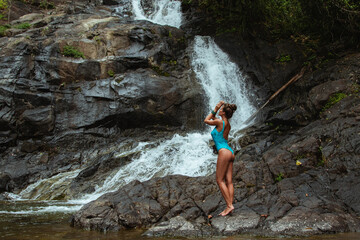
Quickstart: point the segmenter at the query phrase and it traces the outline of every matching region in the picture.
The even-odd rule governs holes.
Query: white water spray
[[[167,25],[172,26],[178,28],[182,25],[181,1],[173,0],[153,0],[152,5],[153,11],[145,12],[143,7],[141,5],[141,0],[132,0],[133,9],[133,13],[135,17],[135,20],[147,20],[157,24],[163,25]]]
[[[229,56],[222,51],[216,44],[212,38],[206,37],[196,36],[194,40],[194,47],[192,63],[192,67],[203,87],[209,100],[208,109],[209,113],[221,99],[229,103],[233,103],[237,105],[237,110],[230,121],[232,126],[233,132],[243,127],[244,121],[248,119],[255,110],[255,109],[250,103],[245,86],[245,80],[242,74],[236,64],[230,61]]]

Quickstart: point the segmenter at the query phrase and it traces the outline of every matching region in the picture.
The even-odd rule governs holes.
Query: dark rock
[[[0,192],[9,192],[12,190],[9,187],[9,183],[11,178],[10,177],[8,174],[5,174],[1,173],[0,176]]]
[[[176,236],[197,236],[230,235],[242,233],[261,235],[299,235],[304,236],[316,234],[353,231],[359,231],[360,222],[358,215],[359,198],[354,191],[359,185],[358,177],[359,163],[358,153],[360,136],[357,129],[360,102],[357,92],[352,90],[352,84],[348,81],[332,79],[328,82],[314,77],[324,78],[320,73],[303,78],[303,82],[312,81],[318,84],[309,84],[308,88],[311,94],[307,98],[301,99],[301,105],[310,107],[302,109],[310,116],[307,123],[299,124],[291,129],[280,126],[256,124],[238,133],[245,135],[238,140],[242,147],[237,153],[234,166],[235,210],[231,215],[224,217],[216,217],[225,206],[215,182],[215,176],[192,178],[181,176],[170,176],[141,183],[133,182],[113,193],[105,195],[83,207],[73,218],[74,226],[101,230],[105,221],[89,220],[87,215],[99,220],[96,204],[108,202],[116,208],[107,210],[111,216],[117,215],[118,225],[110,225],[111,228],[138,227],[149,228],[146,235],[157,236],[167,235]],[[325,113],[317,114],[319,110],[331,95],[340,91],[350,95],[331,106]],[[295,115],[281,114],[277,116],[279,122],[294,121]],[[337,67],[331,67],[323,71],[329,73]],[[285,105],[274,103],[269,109]],[[284,98],[289,95],[285,93],[279,97]],[[140,197],[139,192],[144,192],[144,197]],[[348,63],[357,57],[347,59]],[[152,208],[146,207],[151,201]],[[348,73],[352,73],[352,68],[348,68]],[[326,85],[326,90],[320,90]],[[343,64],[343,59],[338,62]]]

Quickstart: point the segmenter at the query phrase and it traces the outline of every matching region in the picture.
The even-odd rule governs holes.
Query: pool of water
[[[70,218],[76,208],[81,207],[66,202],[42,201],[0,201],[0,239],[13,240],[57,240],[61,239],[82,240],[116,240],[120,239],[127,240],[163,240],[176,239],[167,237],[158,238],[142,236],[144,230],[137,229],[103,233],[95,231],[89,231],[70,227]],[[360,240],[360,233],[341,233],[343,234],[323,235],[314,236],[306,238],[302,237],[282,238],[263,238],[254,236],[244,235],[225,237],[215,237],[211,239],[232,240],[257,240],[261,239],[268,240],[288,240],[292,239],[311,240]],[[202,240],[200,237],[195,239]],[[184,238],[175,238],[178,239],[186,239]]]

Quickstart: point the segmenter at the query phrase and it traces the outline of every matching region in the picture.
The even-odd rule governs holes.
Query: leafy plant
[[[290,62],[292,60],[290,55],[281,55],[280,57],[276,59],[276,62],[284,63],[285,62]]]
[[[0,10],[4,10],[8,8],[8,1],[6,0],[0,0]]]
[[[284,177],[283,173],[279,173],[275,179],[275,182],[279,182],[284,179]]]
[[[79,58],[83,58],[84,59],[85,57],[83,53],[76,48],[72,46],[68,45],[66,45],[65,47],[64,45],[63,51],[63,55],[69,57]]]
[[[26,22],[20,24],[13,26],[13,27],[17,29],[27,29],[31,28],[31,24]]]
[[[113,77],[115,73],[114,72],[111,68],[110,70],[107,71],[109,72],[107,72],[110,77]]]
[[[5,34],[6,30],[10,28],[10,25],[5,24],[7,25],[0,25],[0,36],[5,36]]]

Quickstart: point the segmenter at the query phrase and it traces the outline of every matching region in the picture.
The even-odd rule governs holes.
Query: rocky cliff
[[[202,110],[193,111],[194,106],[203,106],[202,90],[190,68],[187,50],[188,40],[183,31],[172,27],[153,24],[145,21],[135,22],[127,18],[120,18],[113,14],[113,8],[102,5],[95,7],[97,2],[87,5],[85,1],[77,1],[51,11],[27,14],[11,22],[11,27],[5,31],[5,36],[0,39],[1,52],[0,89],[1,94],[0,105],[1,139],[0,143],[1,159],[0,191],[17,191],[41,178],[47,178],[61,172],[70,170],[97,160],[90,157],[91,153],[102,149],[110,160],[109,146],[122,149],[121,141],[131,136],[134,145],[142,139],[157,139],[159,134],[165,138],[168,132],[178,132],[201,128]],[[26,26],[21,28],[15,26]]]
[[[167,137],[175,132],[201,128],[203,112],[203,91],[196,81],[189,65],[188,44],[199,25],[192,27],[188,24],[181,29],[132,20],[130,15],[125,18],[114,17],[111,8],[103,4],[113,4],[113,1],[78,1],[47,13],[30,14],[13,21],[13,26],[26,22],[32,24],[30,29],[9,28],[1,39],[0,100],[1,134],[0,191],[16,192],[41,178],[46,178],[81,167],[85,169],[48,199],[64,199],[94,190],[94,184],[101,183],[109,172],[130,161],[132,156],[118,158],[114,153],[136,145],[138,141]],[[342,52],[319,68],[307,69],[303,77],[283,91],[258,114],[256,123],[238,133],[231,144],[237,149],[234,168],[235,210],[231,216],[221,217],[216,216],[225,206],[213,176],[192,178],[178,175],[152,179],[145,182],[134,181],[114,192],[106,194],[85,206],[72,217],[72,226],[95,230],[106,231],[127,228],[146,228],[149,235],[201,236],[249,233],[260,235],[303,235],[355,231],[360,231],[359,209],[360,101],[359,89],[360,55],[357,51]],[[248,83],[254,93],[254,102],[262,103],[301,69],[305,58],[293,42],[268,42],[257,38],[250,40],[237,39],[230,35],[222,35],[215,38],[220,47],[224,49],[248,76]],[[276,61],[285,54],[293,56],[291,61]],[[197,18],[190,10],[186,18],[190,21]]]

